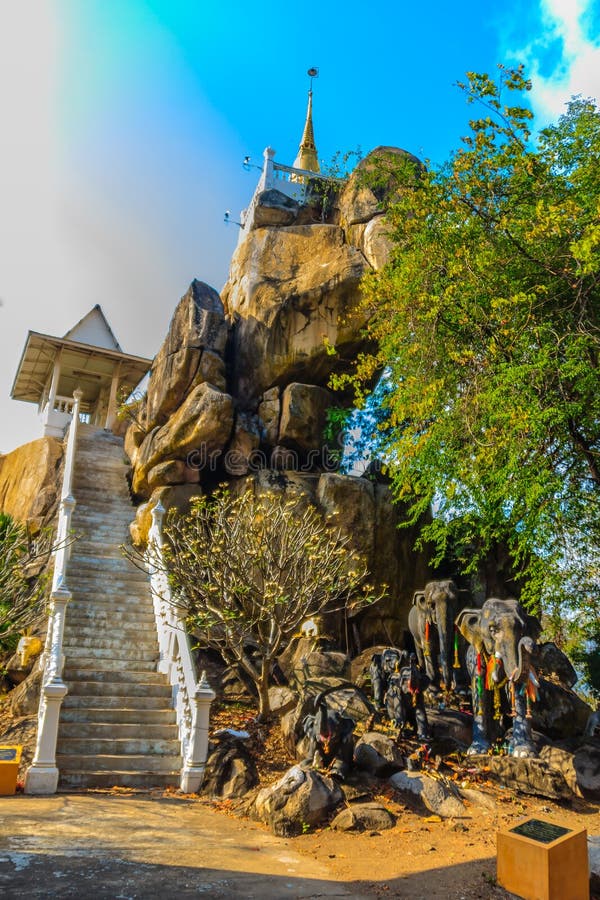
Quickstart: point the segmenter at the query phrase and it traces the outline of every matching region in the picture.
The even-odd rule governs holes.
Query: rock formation
[[[195,280],[175,310],[169,332],[153,364],[146,397],[126,435],[125,447],[132,464],[132,489],[142,502],[131,533],[136,543],[144,543],[149,528],[151,507],[160,499],[164,505],[184,507],[192,496],[225,481],[236,491],[251,482],[256,490],[278,487],[315,502],[366,559],[376,584],[388,586],[388,598],[362,615],[351,627],[353,644],[402,641],[410,598],[429,575],[424,555],[413,552],[414,532],[398,530],[399,515],[386,484],[335,473],[324,433],[329,409],[346,401],[327,387],[332,374],[347,371],[363,346],[364,313],[360,309],[359,283],[365,272],[386,262],[390,245],[385,233],[384,202],[397,190],[388,160],[415,159],[393,148],[379,148],[367,157],[333,198],[326,203],[315,193],[304,206],[272,189],[254,197],[252,223],[241,236],[221,299],[211,287]],[[363,176],[378,165],[384,174],[371,189]]]
[[[10,515],[17,520],[29,524],[34,530],[47,522],[51,517],[56,506],[58,486],[60,482],[58,475],[63,456],[63,445],[54,437],[43,437],[19,447],[7,455],[0,458],[0,511]]]

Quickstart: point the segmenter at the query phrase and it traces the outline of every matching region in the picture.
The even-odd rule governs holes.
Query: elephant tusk
[[[539,688],[540,684],[533,667],[531,667],[529,671],[529,678],[533,684],[536,688]]]

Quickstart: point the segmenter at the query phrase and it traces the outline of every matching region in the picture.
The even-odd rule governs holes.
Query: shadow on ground
[[[383,882],[340,882],[310,878],[300,878],[274,873],[270,875],[199,867],[151,864],[107,856],[98,851],[75,848],[61,853],[0,851],[0,896],[6,900],[21,898],[62,900],[90,898],[102,900],[165,900],[190,897],[263,899],[268,898],[343,898],[394,897],[416,900],[490,898],[502,900],[510,895],[494,885],[492,872],[495,866],[493,859],[437,868]]]

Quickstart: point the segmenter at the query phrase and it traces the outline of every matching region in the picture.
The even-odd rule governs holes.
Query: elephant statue
[[[537,618],[529,614],[515,598],[504,599],[488,598],[480,609],[462,609],[456,620],[457,627],[470,644],[467,655],[467,668],[471,677],[473,705],[473,736],[469,754],[486,752],[495,738],[500,735],[503,717],[509,711],[508,700],[511,700],[510,714],[513,718],[512,737],[509,748],[510,754],[517,757],[535,756],[536,752],[533,744],[529,719],[531,703],[537,699],[538,680],[531,661],[536,649],[536,641],[542,629]]]
[[[409,654],[403,650],[402,667],[389,677],[385,699],[385,706],[388,718],[402,731],[407,724],[413,726],[419,740],[424,741],[429,740],[427,715],[423,695],[423,691],[429,686],[429,679],[417,665],[417,656],[413,653]]]
[[[347,777],[352,766],[354,751],[354,734],[355,724],[352,719],[327,705],[327,695],[339,689],[340,685],[336,685],[321,692],[314,700],[314,714],[306,715],[302,723],[304,735],[308,740],[307,757],[302,764],[319,769],[326,768],[331,776],[342,781]]]
[[[392,647],[387,647],[380,653],[373,654],[369,668],[370,677],[374,702],[377,709],[382,709],[384,704],[384,698],[388,688],[390,679],[395,672],[399,670],[401,664],[404,658],[404,652]]]
[[[413,637],[419,665],[426,673],[430,680],[430,688],[436,693],[440,688],[440,670],[446,690],[467,688],[468,678],[465,663],[466,645],[462,637],[456,630],[454,625],[456,617],[464,603],[464,599],[460,595],[468,592],[459,589],[452,579],[428,582],[423,590],[414,593],[408,621],[410,631]]]

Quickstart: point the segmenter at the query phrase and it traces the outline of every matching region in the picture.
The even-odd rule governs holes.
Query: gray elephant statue
[[[440,690],[440,673],[447,691],[453,687],[458,690],[467,688],[468,680],[465,662],[467,644],[455,628],[455,619],[464,604],[467,592],[459,589],[452,579],[428,582],[423,590],[414,592],[408,623],[415,645],[419,665],[426,673],[430,680],[430,689],[435,692]]]
[[[392,721],[401,732],[409,725],[414,729],[420,741],[429,741],[427,714],[423,697],[423,693],[429,684],[429,678],[417,667],[417,658],[415,654],[402,651],[401,667],[390,676],[385,697],[385,706],[388,718]]]
[[[456,619],[457,626],[470,645],[467,655],[467,666],[471,679],[473,706],[473,736],[469,754],[486,752],[494,739],[502,733],[501,726],[505,714],[513,716],[513,728],[509,751],[512,756],[528,757],[537,755],[532,740],[530,721],[530,706],[537,698],[538,680],[531,661],[536,649],[536,641],[542,629],[537,618],[529,614],[515,598],[504,599],[488,598],[481,609],[463,609]]]

